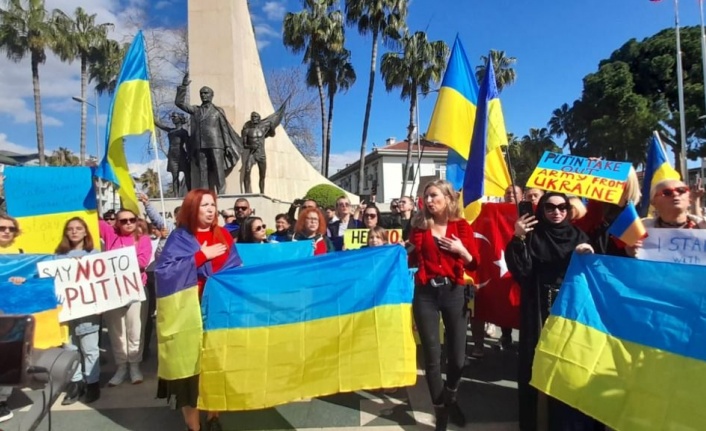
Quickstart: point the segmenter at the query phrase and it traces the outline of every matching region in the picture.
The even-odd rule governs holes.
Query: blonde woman
[[[467,422],[456,401],[456,397],[460,382],[465,358],[467,309],[465,291],[464,272],[475,270],[478,264],[478,254],[472,228],[461,216],[457,195],[448,181],[436,179],[424,188],[424,207],[413,217],[410,243],[415,246],[410,256],[411,266],[417,266],[418,270],[415,275],[415,290],[413,302],[413,313],[424,353],[426,377],[435,411],[437,431],[445,431],[449,420],[461,427]],[[439,316],[443,321],[446,333],[447,366],[445,367],[447,379],[443,382],[441,372],[441,341],[439,335]]]

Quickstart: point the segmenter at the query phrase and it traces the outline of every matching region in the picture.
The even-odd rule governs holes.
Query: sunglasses
[[[689,192],[689,187],[685,186],[679,186],[681,187],[669,188],[665,188],[661,190],[660,195],[666,197],[671,197],[675,195],[675,193],[678,193],[679,195],[683,195]]]
[[[264,224],[259,226],[258,226],[253,229],[254,232],[260,232],[261,230],[266,229],[266,225]]]
[[[122,225],[135,224],[137,220],[137,218],[133,217],[131,218],[119,219],[118,222]]]
[[[569,209],[569,205],[565,203],[560,204],[556,205],[551,203],[545,203],[544,205],[544,209],[546,212],[550,212],[550,213],[556,210],[558,210],[561,212],[565,212]]]
[[[350,203],[346,202],[341,202],[337,204],[338,206],[345,207],[349,207],[350,205]]]
[[[14,233],[17,232],[18,229],[16,227],[12,226],[0,226],[0,232],[10,232]]]
[[[238,208],[238,206],[233,208],[237,211],[245,211],[249,209],[249,207],[245,206],[240,206]]]
[[[115,217],[107,217],[109,218],[105,218],[105,220],[110,221],[114,221],[115,219]]]
[[[369,213],[371,214],[364,214],[364,217],[369,218],[377,218],[377,215],[373,213]]]

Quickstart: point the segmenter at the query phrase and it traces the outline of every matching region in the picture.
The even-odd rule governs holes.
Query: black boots
[[[95,383],[87,384],[85,390],[84,395],[80,400],[85,404],[89,404],[99,399],[100,397],[100,382]]]
[[[447,410],[449,418],[451,422],[459,427],[464,427],[466,424],[466,419],[462,411],[457,402],[457,393],[458,387],[454,390],[448,389],[450,388],[445,388],[444,393],[444,404]]]
[[[446,431],[448,425],[449,415],[447,407],[444,405],[434,405],[434,408],[436,419],[435,431]]]
[[[65,397],[62,401],[62,405],[70,405],[78,401],[80,397],[84,394],[86,388],[84,381],[80,381],[76,382],[71,382],[67,385]]]

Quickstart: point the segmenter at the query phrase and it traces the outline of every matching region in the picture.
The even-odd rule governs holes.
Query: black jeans
[[[441,374],[441,342],[439,332],[439,314],[445,326],[447,358],[447,387],[454,390],[458,388],[462,374],[465,357],[467,308],[464,287],[459,285],[445,285],[438,287],[427,286],[416,286],[413,303],[413,310],[415,322],[419,335],[424,355],[426,376],[432,401],[436,405],[441,405],[443,401],[443,382]]]

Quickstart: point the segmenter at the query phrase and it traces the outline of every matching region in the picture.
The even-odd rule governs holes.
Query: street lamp
[[[92,103],[80,97],[71,96],[73,101],[83,104],[94,108],[95,118],[95,130],[96,152],[96,157],[99,162],[100,160],[100,150],[99,127],[99,119],[98,96],[98,92],[94,90],[95,103]]]

